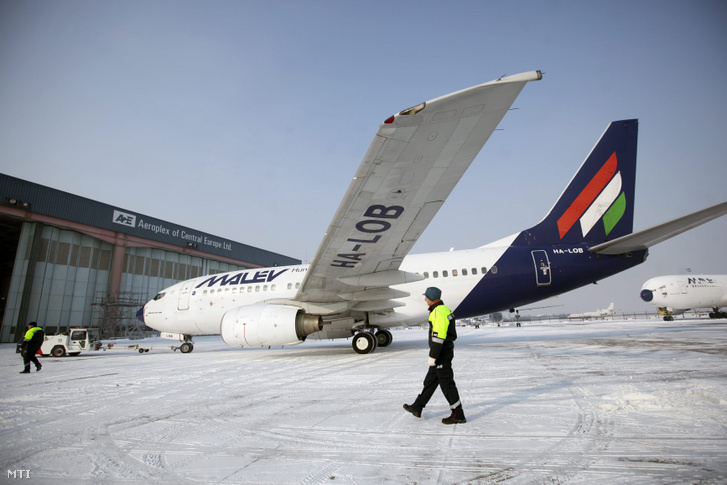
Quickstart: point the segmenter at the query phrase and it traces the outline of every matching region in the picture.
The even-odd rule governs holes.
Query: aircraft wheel
[[[366,354],[370,353],[374,351],[377,345],[377,339],[374,335],[369,332],[360,332],[354,336],[352,344],[354,351],[359,354]]]
[[[182,353],[188,353],[192,352],[193,348],[193,347],[192,343],[188,342],[184,342],[180,347],[181,354]]]
[[[381,330],[376,333],[377,345],[383,347],[387,347],[393,341],[393,337],[390,331],[386,330]]]
[[[66,352],[65,348],[61,345],[56,345],[51,351],[51,355],[54,357],[60,357],[65,356]]]

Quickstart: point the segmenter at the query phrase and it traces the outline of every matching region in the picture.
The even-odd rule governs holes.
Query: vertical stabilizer
[[[545,218],[537,225],[521,233],[515,244],[598,243],[614,239],[631,233],[633,229],[636,161],[638,130],[638,119],[611,122],[563,193]]]

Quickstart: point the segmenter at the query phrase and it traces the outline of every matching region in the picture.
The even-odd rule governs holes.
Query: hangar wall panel
[[[224,272],[247,268],[246,266],[231,264],[163,250],[154,248],[125,248],[123,271],[120,292],[142,295],[142,303],[152,298],[160,291],[180,281],[204,275]]]
[[[113,248],[111,244],[77,232],[32,222],[23,222],[0,337],[3,342],[12,342],[20,339],[28,322],[35,321],[49,334],[66,331],[73,326],[95,327],[101,311],[97,304],[107,299],[112,262]],[[139,307],[163,289],[180,281],[204,275],[243,269],[247,267],[154,248],[130,248],[125,248],[120,293],[139,302]]]
[[[27,321],[36,321],[50,332],[65,330],[74,326],[92,326],[92,304],[97,293],[106,291],[109,281],[111,245],[82,234],[26,221],[22,227],[2,329],[2,341],[14,340],[13,333],[21,333]]]

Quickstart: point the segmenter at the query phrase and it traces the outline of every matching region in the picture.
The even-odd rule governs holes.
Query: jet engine
[[[298,344],[304,341],[307,336],[322,329],[323,324],[320,316],[307,314],[301,309],[297,307],[282,305],[255,304],[236,308],[225,313],[221,321],[220,330],[223,341],[229,345],[236,346],[278,346]]]

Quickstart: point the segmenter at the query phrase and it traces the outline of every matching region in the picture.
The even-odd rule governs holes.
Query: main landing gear
[[[391,344],[393,337],[391,333],[387,330],[378,330],[375,334],[369,331],[363,331],[356,334],[353,338],[352,346],[355,352],[359,354],[367,354],[373,352],[378,346],[385,347]]]
[[[720,308],[713,308],[713,312],[709,312],[709,317],[710,319],[714,319],[727,318],[727,312],[720,311]]]

